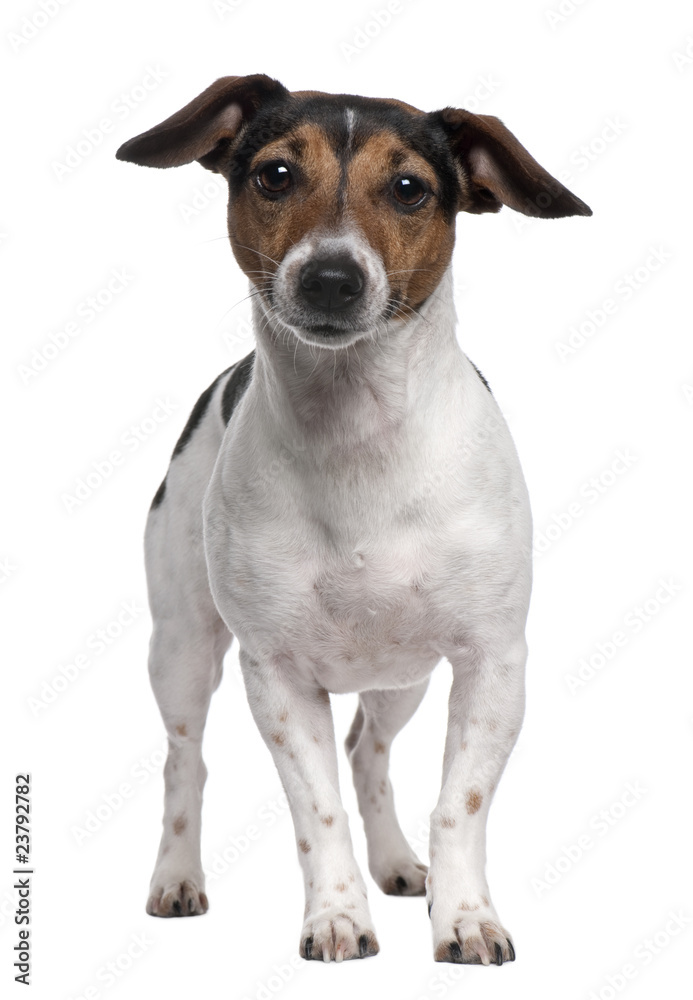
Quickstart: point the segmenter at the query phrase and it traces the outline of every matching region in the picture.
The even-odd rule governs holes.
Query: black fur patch
[[[224,388],[221,404],[222,418],[227,425],[232,412],[248,385],[252,371],[255,351],[221,373],[201,395],[195,404],[182,433],[177,442],[173,451],[171,461],[184,451],[205,414],[215,390],[220,381],[230,372],[232,373]],[[166,492],[166,476],[154,496],[150,510],[156,510],[163,502]]]
[[[157,491],[152,501],[151,505],[150,510],[154,510],[158,508],[162,502],[165,496],[166,490],[166,478],[165,476]]]
[[[478,376],[489,392],[493,395],[492,391],[489,384],[487,380],[478,367],[472,362],[471,363]]]
[[[172,459],[178,456],[185,448],[189,442],[195,430],[204,416],[206,412],[215,389],[220,380],[231,370],[231,366],[218,376],[214,381],[201,395],[195,404],[182,433],[177,442],[172,455]]]
[[[255,356],[255,352],[253,351],[238,363],[237,363],[224,388],[221,403],[222,418],[227,425],[235,407],[242,396],[249,383]]]

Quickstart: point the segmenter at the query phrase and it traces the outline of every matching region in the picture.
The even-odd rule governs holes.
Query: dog
[[[375,955],[379,949],[340,794],[330,695],[358,691],[360,704],[345,742],[366,833],[370,874],[385,894],[427,897],[435,961],[498,966],[515,958],[513,941],[494,909],[485,875],[485,827],[492,796],[519,732],[524,712],[525,624],[531,588],[531,518],[527,491],[511,436],[486,381],[458,346],[451,274],[456,214],[496,212],[503,205],[531,217],[591,216],[590,208],[540,166],[499,119],[450,107],[428,114],[398,100],[288,90],[263,74],[221,78],[176,114],[121,146],[118,159],[164,169],[196,161],[229,179],[228,234],[235,259],[250,280],[256,349],[217,378],[196,402],[148,516],[145,541],[149,596],[153,624],[148,671],[168,734],[163,832],[146,911],[158,917],[200,915],[208,909],[200,851],[201,802],[206,773],[200,749],[211,695],[220,682],[224,655],[236,635],[248,702],[287,793],[307,895],[299,951],[305,959],[339,960]],[[391,742],[422,701],[433,667],[445,657],[453,667],[441,794],[431,817],[429,870],[410,848],[396,817],[388,767]]]

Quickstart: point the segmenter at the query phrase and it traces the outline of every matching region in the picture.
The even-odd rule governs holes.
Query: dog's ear
[[[592,212],[590,208],[541,167],[497,117],[475,114],[461,109],[447,108],[435,114],[447,134],[454,155],[461,165],[468,181],[461,200],[460,209],[471,213],[498,212],[503,204],[526,215],[544,218],[556,218],[574,215],[591,216]]]
[[[215,171],[219,160],[243,123],[253,117],[262,104],[272,98],[288,95],[288,91],[277,81],[263,74],[249,76],[227,77],[219,79],[186,106],[160,124],[124,143],[115,154],[118,159],[154,167],[175,167],[197,160],[206,168]]]

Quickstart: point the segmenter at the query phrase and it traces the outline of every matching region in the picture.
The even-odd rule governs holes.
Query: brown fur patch
[[[187,729],[186,724],[183,723],[176,726],[176,732],[179,736],[184,737],[187,735]]]
[[[456,826],[456,822],[455,818],[451,817],[441,817],[441,827],[448,828],[453,828]]]
[[[466,805],[467,813],[471,815],[476,813],[481,806],[483,799],[482,795],[477,789],[472,789],[467,793],[466,800]]]
[[[489,900],[486,896],[482,896],[481,899],[482,904],[487,907],[491,904]]]
[[[278,745],[284,745],[285,741],[283,734],[279,733],[272,733],[271,737],[274,743]]]
[[[298,839],[298,845],[301,851],[305,854],[309,853],[311,849],[311,846],[305,838]]]
[[[249,169],[254,170],[264,161],[279,159],[298,165],[301,177],[300,190],[280,201],[269,200],[253,188],[243,190],[229,211],[229,234],[236,259],[252,281],[262,287],[262,277],[257,270],[274,272],[277,266],[271,262],[281,262],[291,246],[297,243],[308,231],[335,223],[337,218],[337,197],[341,168],[330,141],[322,129],[311,123],[302,123],[285,135],[263,146],[252,159]],[[303,156],[295,155],[298,148],[303,149]]]
[[[412,150],[397,136],[388,130],[383,130],[367,140],[354,156],[348,167],[348,203],[350,212],[369,243],[381,256],[393,291],[405,307],[416,308],[433,292],[449,263],[454,243],[454,225],[445,220],[436,196],[438,182],[434,170],[424,158]],[[409,212],[399,211],[390,199],[389,188],[395,177],[402,174],[413,174],[425,181],[434,194],[419,209]]]
[[[321,817],[321,821],[324,825],[328,827],[332,825],[334,821],[334,817],[331,815],[327,815],[329,816]]]
[[[283,723],[287,720],[288,714],[287,710],[284,710],[279,716],[279,721]]]
[[[183,813],[182,813],[174,819],[172,827],[174,835],[181,835],[187,827],[187,816]]]
[[[341,892],[343,892],[347,890],[347,885],[344,883],[340,883],[335,886],[335,890]]]
[[[376,740],[374,743],[374,753],[385,753],[386,749],[385,744],[380,741]]]
[[[459,910],[471,912],[479,909],[478,903],[473,906],[468,903],[463,901],[458,906]]]

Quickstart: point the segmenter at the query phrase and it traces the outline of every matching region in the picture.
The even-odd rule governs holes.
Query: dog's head
[[[545,171],[497,118],[450,108],[428,114],[396,100],[290,91],[266,75],[221,78],[171,118],[120,146],[117,158],[148,166],[171,167],[195,161],[229,179],[228,230],[237,261],[261,295],[265,308],[304,342],[325,347],[340,348],[416,311],[433,292],[452,257],[456,212],[496,212],[504,204],[526,215],[547,218],[591,214],[590,208]]]

